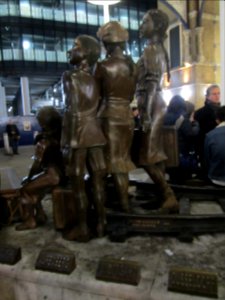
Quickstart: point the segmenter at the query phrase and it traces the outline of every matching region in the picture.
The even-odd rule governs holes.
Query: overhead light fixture
[[[106,1],[102,0],[103,1],[99,0],[91,0],[93,1],[89,0],[88,1],[89,3],[97,5],[112,5],[116,4],[120,2],[120,0],[119,1],[111,0]]]
[[[30,43],[29,41],[25,40],[23,42],[23,49],[27,50],[28,49],[29,49],[31,44]]]
[[[109,10],[109,5],[113,5],[118,3],[122,1],[118,0],[120,1],[113,0],[103,1],[105,0],[99,1],[101,0],[88,0],[89,3],[96,5],[102,5],[103,7],[104,19],[104,23],[106,23],[110,21]]]

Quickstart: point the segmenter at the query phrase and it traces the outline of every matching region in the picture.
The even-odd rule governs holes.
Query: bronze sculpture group
[[[85,35],[80,35],[75,39],[73,48],[67,52],[70,64],[74,66],[73,70],[64,72],[62,79],[65,98],[65,108],[63,117],[61,134],[45,128],[45,121],[41,124],[43,132],[39,138],[37,145],[41,143],[41,157],[37,158],[33,170],[21,190],[22,204],[24,208],[24,222],[16,227],[21,230],[37,227],[38,219],[46,219],[40,204],[42,196],[39,192],[41,186],[51,188],[60,183],[65,175],[69,178],[77,213],[77,220],[73,227],[63,235],[68,240],[87,241],[92,237],[88,223],[88,206],[92,205],[96,213],[97,218],[95,231],[98,237],[103,236],[106,222],[105,203],[105,179],[107,175],[111,175],[120,203],[120,210],[126,212],[131,212],[128,194],[129,181],[127,173],[135,167],[130,158],[130,149],[132,141],[134,126],[130,102],[136,97],[140,114],[141,124],[141,139],[138,166],[143,167],[157,186],[162,196],[161,210],[167,213],[173,213],[178,211],[178,203],[172,190],[165,180],[164,171],[164,162],[167,158],[164,152],[162,141],[162,127],[165,110],[165,104],[160,95],[162,76],[165,71],[169,73],[167,53],[163,45],[168,25],[168,17],[159,10],[150,10],[144,15],[140,30],[140,36],[147,39],[147,44],[140,59],[136,65],[129,56],[125,55],[125,46],[128,39],[128,32],[117,21],[111,21],[99,28],[97,35],[105,48],[106,56],[102,61],[98,61],[100,56],[100,44],[95,38]],[[51,163],[46,165],[44,157],[49,157],[45,152],[53,147],[59,163],[62,159],[64,163],[58,166],[50,159]],[[91,203],[85,187],[84,174],[88,172],[92,195]],[[33,175],[38,175],[36,179]],[[50,181],[51,173],[53,177]],[[42,178],[47,178],[43,182]]]

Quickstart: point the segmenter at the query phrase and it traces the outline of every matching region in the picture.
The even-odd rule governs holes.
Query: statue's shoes
[[[20,224],[15,227],[15,230],[20,231],[34,229],[37,227],[37,224],[35,220],[31,220],[33,221],[26,221]]]
[[[97,236],[98,237],[100,238],[104,236],[105,228],[105,224],[100,222],[101,223],[98,223],[96,228]]]
[[[82,230],[77,226],[72,229],[64,233],[63,234],[63,238],[70,241],[87,242],[91,239],[90,233],[88,229],[86,230]]]
[[[177,201],[173,203],[166,203],[167,201],[164,203],[163,203],[162,207],[157,210],[159,214],[174,214],[179,213],[179,203]]]

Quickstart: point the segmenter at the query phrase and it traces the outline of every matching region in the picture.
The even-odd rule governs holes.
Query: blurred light
[[[208,85],[203,88],[202,89],[202,93],[205,97],[206,96],[207,90],[210,85],[211,84]]]
[[[168,79],[166,78],[164,83],[165,87],[169,87],[170,85],[170,81],[166,80]]]
[[[184,62],[184,66],[186,67],[190,67],[192,65],[190,63],[186,62]]]
[[[189,69],[184,69],[183,72],[183,83],[188,83],[190,80],[190,69],[188,68]]]
[[[118,1],[114,0],[116,1],[110,0],[106,1],[102,0],[103,1],[99,0],[91,0],[93,1],[89,0],[87,1],[90,3],[96,5],[111,5],[116,4],[120,2],[120,0]]]
[[[191,87],[189,86],[183,86],[181,89],[181,98],[182,96],[185,100],[189,101],[193,93],[193,91]]]
[[[14,109],[13,108],[11,105],[8,109],[8,112],[10,112]]]
[[[171,82],[169,80],[168,82],[168,77],[167,73],[164,73],[164,76],[163,81],[164,87],[168,88],[170,86]]]
[[[30,44],[31,45],[29,41],[25,40],[23,42],[23,47],[25,50],[30,48]]]
[[[168,105],[172,97],[173,96],[171,91],[169,90],[163,90],[162,92],[164,101],[166,102],[166,105]]]

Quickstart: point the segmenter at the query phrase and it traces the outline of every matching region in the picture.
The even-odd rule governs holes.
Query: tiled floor
[[[192,243],[183,243],[174,237],[152,236],[136,236],[128,238],[124,243],[113,243],[106,237],[99,239],[94,239],[87,243],[70,242],[63,239],[60,232],[55,230],[52,215],[51,197],[46,197],[43,204],[48,215],[48,222],[43,226],[30,231],[19,232],[14,229],[15,224],[3,227],[0,231],[0,243],[22,247],[22,259],[14,266],[0,264],[0,300],[70,300],[75,299],[110,300],[114,299],[153,300],[204,300],[210,298],[172,292],[168,291],[168,275],[171,268],[180,266],[190,268],[216,272],[218,277],[218,298],[225,300],[225,234],[205,235],[195,237]],[[104,256],[111,256],[119,259],[136,261],[141,265],[141,279],[138,286],[99,281],[95,279],[98,260]],[[57,248],[64,247],[75,254],[77,267],[70,275],[59,274],[35,270],[35,262],[40,251],[50,244]],[[21,179],[27,174],[33,152],[33,146],[19,148],[20,154],[12,157],[4,155],[4,151],[0,148],[0,167],[13,167]],[[215,204],[198,205],[194,209],[198,211],[207,211],[221,213]],[[147,175],[140,169],[129,174],[132,178],[136,177],[143,181],[149,180]]]

